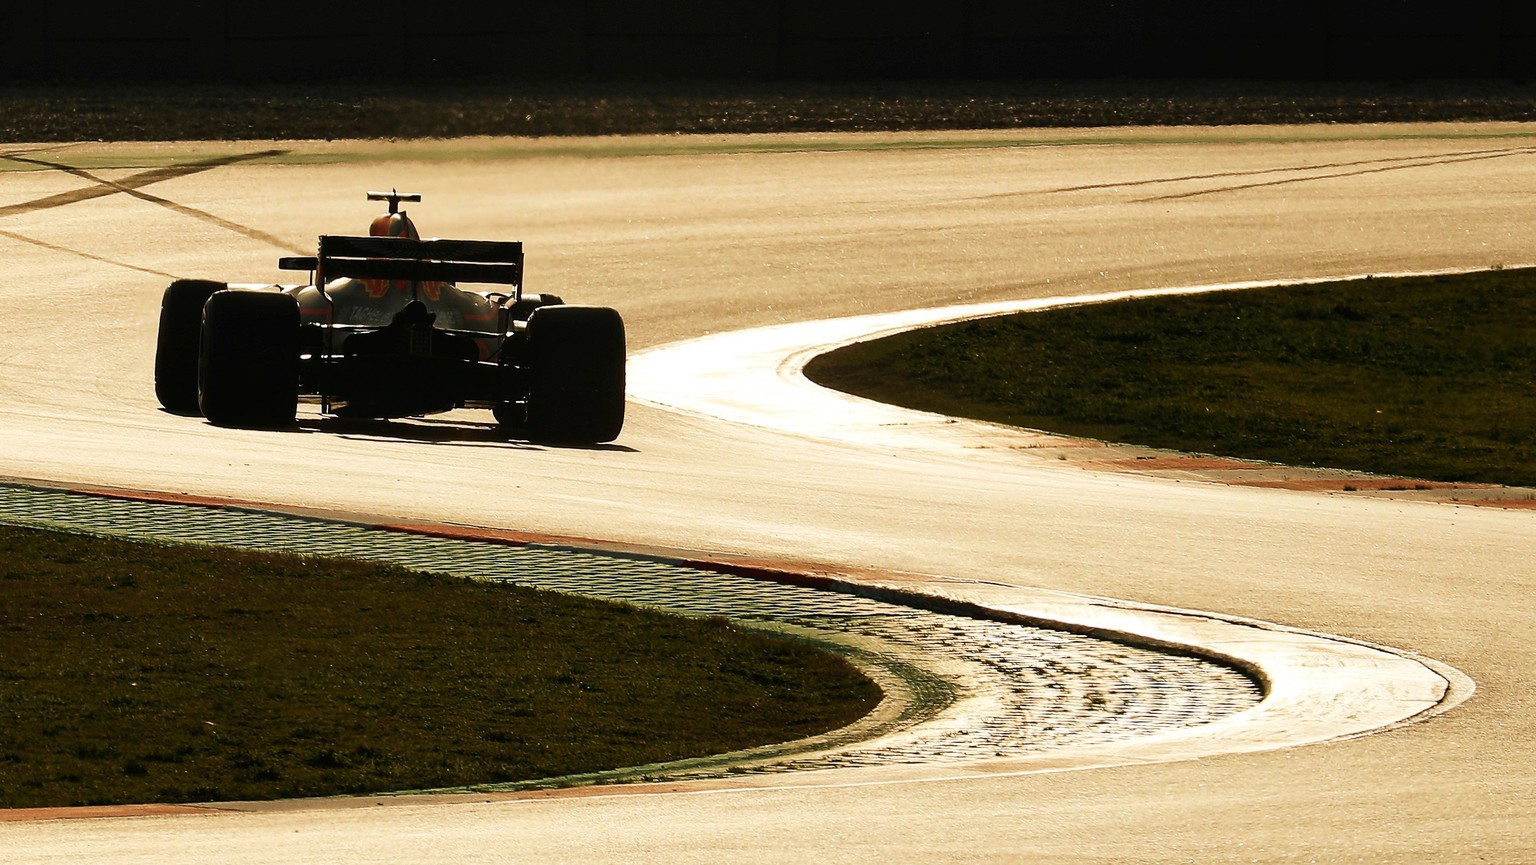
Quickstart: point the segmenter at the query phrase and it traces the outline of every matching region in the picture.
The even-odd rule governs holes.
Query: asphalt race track
[[[347,426],[306,414],[293,432],[227,431],[158,411],[150,384],[158,295],[171,277],[278,281],[277,255],[310,252],[317,233],[361,232],[374,211],[363,191],[392,187],[425,195],[410,211],[425,235],[524,240],[530,288],[623,310],[634,353],[735,329],[928,307],[1204,285],[1525,264],[1533,261],[1536,131],[1516,124],[1052,131],[897,135],[434,142],[13,146],[0,153],[0,246],[5,340],[0,345],[0,477],[223,497],[325,511],[464,524],[829,567],[954,577],[1246,617],[1403,650],[1458,668],[1477,684],[1471,700],[1420,723],[1305,747],[1088,770],[938,777],[892,769],[870,782],[656,790],[607,789],[527,799],[317,809],[312,802],[236,814],[0,823],[0,862],[565,862],[695,861],[1512,862],[1536,860],[1536,652],[1528,644],[1536,617],[1536,514],[1526,510],[1329,495],[1086,470],[979,437],[971,448],[857,441],[633,402],[624,435],[611,447],[561,450],[499,439],[487,413],[465,411],[420,422]]]

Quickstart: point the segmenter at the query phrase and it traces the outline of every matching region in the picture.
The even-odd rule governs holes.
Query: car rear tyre
[[[199,345],[204,304],[213,294],[226,288],[224,283],[202,280],[176,280],[167,287],[162,298],[154,373],[155,391],[160,404],[169,411],[190,414],[198,413],[198,369]]]
[[[198,369],[199,405],[203,415],[212,423],[223,426],[273,428],[292,424],[297,413],[299,308],[294,298],[280,293],[236,290],[217,292],[208,298],[203,311]]]
[[[624,324],[617,310],[602,307],[553,305],[537,308],[530,316],[526,333],[530,380],[526,416],[527,430],[532,440],[575,443],[600,443],[615,440],[623,426],[626,352]]]

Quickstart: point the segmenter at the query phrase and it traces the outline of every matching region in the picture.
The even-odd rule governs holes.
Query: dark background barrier
[[[104,80],[307,81],[389,77],[420,81],[489,78],[501,80],[652,78],[721,79],[984,79],[1132,77],[1293,79],[1492,78],[1523,79],[1536,73],[1536,3],[1443,3],[1431,8],[1403,2],[1154,2],[1150,0],[1060,0],[1053,2],[938,0],[916,15],[907,4],[798,0],[638,3],[603,0],[488,4],[391,0],[356,3],[270,1],[98,5],[55,3],[8,9],[0,45],[0,76],[13,80],[86,79]]]

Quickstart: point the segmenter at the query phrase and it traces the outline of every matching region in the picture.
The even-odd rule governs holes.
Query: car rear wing
[[[406,238],[321,235],[316,256],[284,257],[279,260],[279,268],[286,270],[308,270],[314,272],[314,285],[323,288],[328,281],[339,278],[421,281],[486,283],[513,286],[514,297],[520,297],[524,263],[522,244],[518,241],[487,241],[442,239],[416,240]]]

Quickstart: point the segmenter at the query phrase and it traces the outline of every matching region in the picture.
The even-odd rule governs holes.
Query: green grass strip
[[[1328,284],[1146,299],[1070,308],[941,326],[851,347],[814,360],[806,374],[818,383],[898,405],[1073,435],[1180,450],[1437,480],[1536,485],[1536,271],[1511,269],[1452,276],[1371,279]]]
[[[1307,137],[1356,134],[1337,125],[1449,121],[1530,121],[1536,114],[1536,96],[1525,82],[1469,81],[1401,82],[1107,81],[863,81],[829,82],[538,81],[513,79],[424,83],[141,84],[96,80],[69,83],[9,82],[0,95],[0,142],[300,140],[590,136],[1071,128],[1305,125]]]
[[[801,738],[850,724],[876,706],[880,689],[840,657],[800,641],[761,636],[716,620],[682,618],[615,604],[368,563],[143,544],[0,526],[0,807],[260,799],[451,787],[552,777],[710,754]]]

